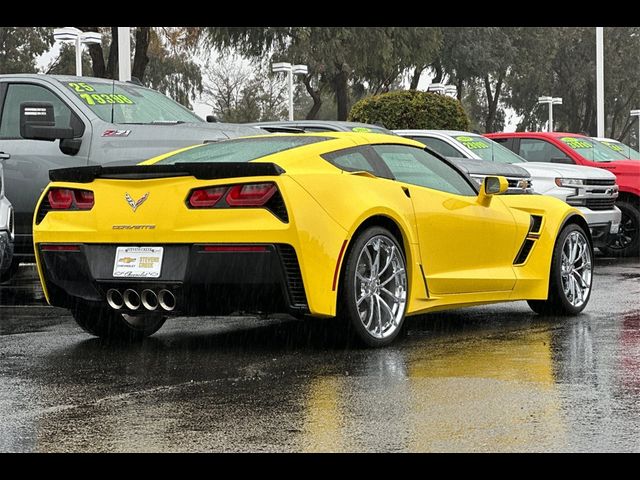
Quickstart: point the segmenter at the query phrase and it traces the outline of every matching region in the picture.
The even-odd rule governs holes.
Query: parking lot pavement
[[[640,451],[640,260],[598,257],[592,297],[584,314],[573,318],[540,317],[532,313],[524,302],[469,308],[410,319],[408,335],[390,347],[376,350],[354,348],[343,341],[328,321],[299,322],[288,319],[231,318],[172,319],[153,337],[135,345],[109,344],[89,336],[77,327],[66,311],[46,306],[32,267],[23,270],[14,285],[0,286],[0,451],[411,451]]]

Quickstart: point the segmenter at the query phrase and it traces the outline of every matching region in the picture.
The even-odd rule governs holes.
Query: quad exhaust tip
[[[131,310],[135,310],[139,309],[141,305],[141,301],[140,296],[135,290],[131,289],[126,289],[123,295],[124,303],[127,308]]]
[[[166,289],[161,289],[157,296],[159,305],[166,311],[171,311],[175,309],[176,305],[176,299],[173,293]]]
[[[110,288],[106,294],[106,300],[108,305],[115,310],[120,310],[125,307],[130,310],[135,311],[142,307],[149,311],[155,311],[159,307],[166,311],[174,311],[177,302],[175,295],[170,291],[166,289],[162,289],[157,293],[150,289],[145,289],[140,293],[133,289],[129,288],[122,293],[117,288]]]
[[[159,305],[158,297],[154,291],[150,289],[144,289],[141,294],[140,297],[142,305],[148,310],[153,311],[157,309]]]
[[[121,293],[116,289],[109,289],[107,292],[106,297],[108,305],[115,310],[120,310],[124,305],[124,300]]]

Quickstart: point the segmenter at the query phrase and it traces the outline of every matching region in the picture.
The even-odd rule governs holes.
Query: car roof
[[[410,135],[431,134],[436,135],[459,136],[466,136],[470,135],[479,136],[483,136],[478,133],[461,131],[455,130],[448,130],[426,129],[398,129],[393,132],[402,135]]]
[[[515,138],[525,136],[529,137],[552,138],[568,137],[587,138],[585,135],[573,133],[565,132],[496,132],[484,134],[489,138],[496,136],[505,137],[513,137]]]
[[[29,74],[22,73],[20,74],[4,74],[0,75],[0,78],[18,78],[33,79],[35,78],[53,80],[61,83],[76,82],[87,82],[111,85],[114,80],[105,78],[68,75],[56,75],[35,73]],[[124,82],[119,80],[115,80],[115,84],[121,84],[143,88],[147,88],[148,87],[131,82]]]
[[[391,131],[382,126],[358,122],[323,120],[296,120],[292,121],[276,121],[254,122],[250,125],[265,126],[294,126],[299,125],[335,128],[335,131],[342,131],[347,132],[352,131],[353,128],[368,128],[381,129],[391,133]]]

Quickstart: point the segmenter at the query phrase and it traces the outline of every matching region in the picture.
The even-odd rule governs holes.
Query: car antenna
[[[115,100],[114,102],[115,90],[115,79],[112,79],[112,86],[111,105],[111,124],[115,123],[114,122],[114,108]]]

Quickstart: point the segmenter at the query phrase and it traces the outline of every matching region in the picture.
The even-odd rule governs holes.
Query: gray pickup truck
[[[36,202],[49,180],[48,173],[50,169],[117,162],[133,164],[180,147],[227,138],[265,133],[257,127],[206,122],[187,109],[159,92],[132,83],[87,77],[18,74],[14,75],[0,75],[0,151],[11,156],[5,162],[6,194],[15,209],[15,249],[14,262],[31,261],[33,257],[32,232],[32,218]]]

